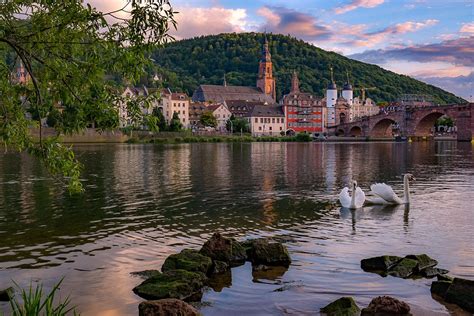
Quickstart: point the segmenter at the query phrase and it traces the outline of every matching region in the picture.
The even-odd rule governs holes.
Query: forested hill
[[[330,78],[329,67],[333,65],[337,87],[342,87],[346,79],[346,71],[349,71],[353,86],[376,87],[376,89],[368,91],[367,95],[377,101],[394,101],[402,94],[427,94],[433,96],[435,103],[459,103],[465,101],[452,94],[441,89],[421,82],[410,77],[393,73],[374,65],[364,63],[350,59],[336,53],[328,52],[290,36],[267,34],[274,67],[274,76],[276,77],[278,98],[289,91],[291,76],[294,69],[298,72],[302,91],[312,92],[322,97]],[[225,72],[228,85],[242,85],[255,86],[258,66],[264,39],[262,33],[232,33],[200,37],[173,42],[155,51],[153,57],[158,67],[158,71],[163,78],[164,84],[173,89],[184,91],[191,95],[195,88],[200,84],[222,84]]]

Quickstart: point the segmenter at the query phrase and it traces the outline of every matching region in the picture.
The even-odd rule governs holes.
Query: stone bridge
[[[460,104],[444,105],[420,107],[407,107],[394,111],[361,118],[360,120],[341,124],[328,128],[329,135],[344,136],[359,136],[373,138],[378,138],[393,137],[394,130],[397,135],[408,137],[428,137],[432,136],[432,129],[437,119],[444,115],[448,116],[454,120],[457,131],[457,137],[458,141],[471,141],[474,130],[474,103]]]

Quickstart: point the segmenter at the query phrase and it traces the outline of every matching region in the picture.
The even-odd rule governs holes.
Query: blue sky
[[[314,0],[255,0],[251,1],[221,0],[170,0],[173,7],[180,12],[176,17],[178,24],[178,30],[171,33],[178,39],[210,34],[233,32],[262,31],[292,35],[324,49],[334,51],[349,57],[378,65],[390,70],[415,77],[426,82],[434,84],[472,101],[473,90],[474,42],[474,1],[470,0],[334,0],[330,1]],[[99,8],[108,8],[122,4],[125,0],[111,0],[105,1],[89,0]]]

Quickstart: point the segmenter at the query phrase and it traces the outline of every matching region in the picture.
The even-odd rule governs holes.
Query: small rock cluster
[[[404,302],[388,296],[380,296],[375,298],[370,302],[369,306],[361,310],[352,297],[343,297],[331,303],[320,310],[322,314],[330,316],[352,316],[361,315],[369,316],[396,315],[400,316],[411,315],[409,305]]]
[[[456,304],[469,312],[474,313],[474,281],[460,278],[451,278],[447,276],[443,276],[439,275],[437,281],[433,281],[431,285],[431,293],[438,296],[447,302]]]
[[[436,268],[438,262],[425,254],[418,255],[408,255],[404,257],[392,256],[387,255],[365,259],[361,260],[361,267],[364,271],[376,273],[384,276],[388,275],[401,278],[420,277],[431,278],[440,275],[446,274],[450,271],[444,269]]]
[[[285,245],[265,238],[245,241],[241,243],[234,239],[224,237],[216,232],[202,247],[199,251],[184,248],[179,254],[170,255],[165,261],[160,272],[156,270],[150,270],[133,273],[147,279],[133,289],[133,292],[139,296],[148,300],[161,300],[141,304],[140,315],[155,315],[148,311],[173,306],[168,300],[165,305],[158,303],[164,299],[176,299],[191,302],[201,301],[203,288],[216,282],[216,276],[225,276],[230,273],[230,268],[244,264],[246,260],[251,262],[254,268],[264,269],[269,266],[280,266],[289,267],[291,260]],[[186,313],[182,315],[193,315]]]

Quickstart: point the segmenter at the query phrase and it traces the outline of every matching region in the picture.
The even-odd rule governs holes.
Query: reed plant
[[[21,288],[17,283],[13,282],[19,294],[11,297],[10,303],[12,316],[54,316],[79,315],[76,310],[75,306],[71,306],[71,301],[69,295],[63,300],[58,297],[60,284],[62,283],[63,279],[62,279],[56,284],[55,284],[50,292],[46,293],[41,283],[34,286],[32,284],[26,289]]]

